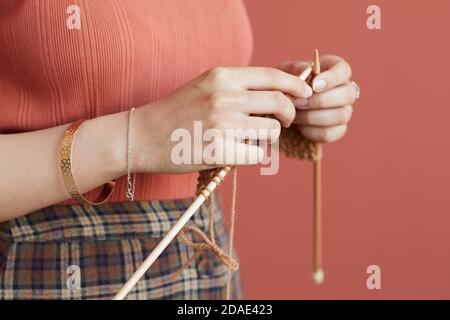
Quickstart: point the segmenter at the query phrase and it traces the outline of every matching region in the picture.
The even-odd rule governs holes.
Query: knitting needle
[[[306,81],[311,74],[313,70],[313,65],[314,65],[313,63],[305,69],[299,76],[300,79],[304,81]]]
[[[313,63],[311,63],[298,77],[302,80],[306,82],[306,81],[312,73],[313,69]],[[296,98],[291,95],[287,94],[286,95],[291,102],[294,102]]]
[[[216,188],[224,179],[231,169],[230,167],[224,167],[213,177],[206,187],[203,188],[201,192],[180,218],[153,250],[131,277],[129,279],[126,283],[114,297],[113,300],[123,300],[130,291],[135,287],[137,283],[171,242],[178,234],[194,214]]]
[[[313,166],[314,194],[314,205],[313,228],[313,270],[312,277],[315,284],[319,285],[323,283],[324,279],[324,272],[322,266],[322,206],[321,208],[322,200],[322,165],[321,161],[322,155],[322,144],[316,143],[317,157],[314,161]],[[320,59],[318,50],[316,48],[313,63],[299,75],[299,78],[306,82],[310,75],[316,76],[321,73]],[[294,99],[290,97],[292,101]]]
[[[322,266],[322,167],[321,161],[322,157],[322,145],[318,143],[316,144],[317,150],[317,157],[314,161],[314,197],[313,238],[313,272],[312,277],[315,284],[319,285],[323,283],[324,279],[324,272]],[[321,71],[319,53],[316,48],[312,71],[312,75],[315,76],[319,75]]]
[[[322,200],[321,169],[322,147],[318,142],[316,145],[317,155],[317,159],[314,160],[313,178],[314,182],[314,201],[313,234],[313,272],[312,276],[314,283],[319,285],[323,283],[324,279],[324,272],[322,268],[322,227],[321,206]],[[317,76],[321,71],[319,53],[317,49],[315,51],[314,62],[299,75],[299,78],[306,82],[310,75]],[[295,99],[291,96],[288,96],[292,102]]]
[[[113,300],[123,300],[130,291],[134,288],[137,283],[171,242],[177,235],[190,219],[193,215],[226,176],[231,169],[230,167],[224,167],[202,191],[202,192],[193,202],[182,216],[150,254],[126,283],[114,297]],[[311,74],[313,70],[311,65],[306,69],[305,69],[299,77],[305,81]]]

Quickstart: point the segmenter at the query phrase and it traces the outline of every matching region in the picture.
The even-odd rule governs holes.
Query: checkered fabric
[[[0,225],[0,299],[110,299],[114,296],[187,208],[193,199],[182,200],[109,203],[98,206],[81,205],[63,206],[52,206]],[[221,299],[225,298],[226,275],[227,269],[213,253],[205,252],[174,281],[171,276],[195,252],[192,248],[186,246],[176,238],[163,253],[128,296],[127,299]],[[227,240],[221,217],[219,196],[217,196],[216,222],[217,242],[226,249]],[[190,221],[206,232],[208,225],[208,207],[204,204]],[[241,290],[239,274],[234,272],[232,299],[241,299]],[[201,241],[188,233],[193,241]]]

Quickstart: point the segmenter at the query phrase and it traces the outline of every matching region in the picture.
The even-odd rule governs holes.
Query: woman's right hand
[[[183,128],[193,134],[194,120],[202,121],[203,130],[214,129],[239,128],[243,129],[252,128],[274,129],[279,133],[281,125],[287,126],[294,120],[295,108],[282,92],[298,97],[308,97],[310,88],[302,81],[295,76],[279,70],[268,68],[217,68],[209,71],[186,84],[164,99],[136,109],[132,118],[131,148],[132,152],[132,170],[138,172],[162,172],[166,173],[191,172],[214,167],[209,165],[186,164],[178,165],[171,161],[172,148],[179,142],[171,142],[171,135],[176,129]],[[0,156],[0,168],[8,168],[2,171],[0,182],[0,221],[6,221],[65,200],[69,196],[59,170],[59,154],[61,139],[69,124],[65,124],[60,126],[29,132],[13,134],[0,134],[0,150],[9,150]],[[72,157],[74,176],[78,189],[83,193],[126,174],[126,157],[128,112],[118,112],[91,119],[85,122],[77,134]],[[250,146],[240,143],[240,150],[245,152],[257,146]],[[233,165],[232,161],[215,164],[215,166]],[[274,119],[261,117],[263,115],[272,115]],[[197,154],[201,154],[203,150],[193,150]]]
[[[172,149],[179,141],[171,141],[171,135],[177,129],[182,128],[190,131],[190,136],[194,137],[194,121],[201,121],[203,133],[208,129],[216,129],[223,133],[228,129],[266,129],[270,134],[268,138],[277,140],[282,126],[287,128],[295,118],[295,107],[285,94],[289,94],[295,97],[306,98],[312,95],[312,89],[303,81],[297,77],[274,68],[252,67],[219,67],[209,70],[180,88],[167,97],[143,107],[136,109],[133,118],[134,133],[133,138],[135,163],[133,170],[140,172],[155,172],[174,173],[191,172],[225,165],[254,164],[262,160],[262,149],[258,146],[241,143],[235,144],[237,152],[257,152],[258,158],[244,163],[237,163],[233,161],[224,161],[213,165],[201,164],[176,164],[171,160]],[[203,150],[192,147],[191,154],[193,160],[194,154],[203,155]],[[273,117],[264,117],[266,114]],[[209,144],[205,141],[203,145]]]

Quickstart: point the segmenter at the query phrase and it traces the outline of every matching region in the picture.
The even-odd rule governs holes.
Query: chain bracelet
[[[131,129],[131,125],[132,115],[135,108],[133,107],[134,108],[130,109],[128,120],[127,135],[127,191],[125,194],[128,200],[130,201],[134,201],[135,187],[136,177],[136,173],[132,173],[131,170],[131,133],[132,135]]]

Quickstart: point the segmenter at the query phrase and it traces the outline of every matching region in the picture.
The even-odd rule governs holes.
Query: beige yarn
[[[293,125],[288,128],[282,129],[279,141],[280,150],[288,157],[300,160],[314,161],[319,160],[322,156],[321,149],[317,143],[307,140],[299,131],[297,125]]]

